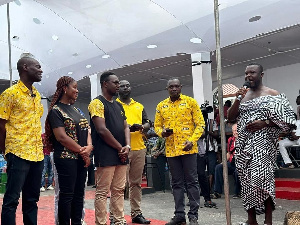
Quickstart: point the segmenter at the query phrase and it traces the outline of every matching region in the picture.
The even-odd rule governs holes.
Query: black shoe
[[[204,203],[204,207],[212,208],[216,208],[216,203],[215,203],[211,201],[205,201]]]
[[[143,224],[149,224],[152,222],[149,220],[145,219],[143,215],[141,214],[137,215],[136,217],[132,218],[132,223]]]
[[[172,220],[164,225],[186,225],[186,219],[183,217],[178,216],[175,216],[171,219]]]
[[[199,225],[197,218],[190,218],[189,221],[189,225]]]
[[[233,199],[237,199],[241,197],[239,194],[234,194],[233,197]]]
[[[213,199],[217,199],[222,197],[221,196],[219,193],[215,192],[211,195],[212,200]]]

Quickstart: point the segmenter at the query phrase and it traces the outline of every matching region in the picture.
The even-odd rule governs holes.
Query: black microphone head
[[[250,82],[249,81],[245,81],[245,84],[244,82],[243,87],[249,88],[250,86]]]

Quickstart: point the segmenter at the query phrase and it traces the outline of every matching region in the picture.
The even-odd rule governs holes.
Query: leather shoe
[[[132,218],[132,223],[143,224],[149,224],[152,222],[149,220],[145,219],[143,215],[141,214],[137,215],[136,217]]]

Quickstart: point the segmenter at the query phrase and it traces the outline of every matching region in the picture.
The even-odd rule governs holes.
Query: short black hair
[[[178,80],[180,84],[181,86],[181,84],[180,80],[176,77],[174,77],[170,78],[167,82],[167,87],[168,87],[170,82],[174,80]]]
[[[100,83],[102,87],[103,83],[104,82],[105,82],[109,80],[108,78],[110,75],[114,75],[116,74],[110,71],[107,71],[103,73],[102,74],[100,78]]]
[[[250,63],[247,65],[250,66],[254,65],[258,66],[260,74],[261,73],[263,73],[263,66],[261,64],[254,62]]]

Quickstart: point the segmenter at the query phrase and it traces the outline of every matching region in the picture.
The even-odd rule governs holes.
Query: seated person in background
[[[239,198],[240,194],[240,181],[239,181],[235,165],[234,155],[235,153],[235,146],[236,138],[238,137],[237,128],[237,124],[233,124],[232,127],[233,136],[229,138],[227,148],[227,157],[228,175],[234,175],[235,185],[235,193],[233,197],[234,198]],[[223,166],[224,165],[220,164],[216,166],[215,172],[215,176],[214,193],[212,196],[213,199],[221,198],[221,194],[223,189],[224,180],[223,182]]]
[[[295,145],[300,145],[300,138],[299,140],[300,132],[300,120],[297,120],[296,124],[297,128],[297,129],[292,132],[291,133],[286,135],[284,139],[279,141],[279,150],[285,164],[286,164],[287,168],[291,168],[289,169],[295,168],[287,152],[286,147],[292,146]]]

